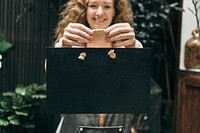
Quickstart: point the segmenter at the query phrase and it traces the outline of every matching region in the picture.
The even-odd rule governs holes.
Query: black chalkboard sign
[[[140,48],[117,48],[115,49],[105,48],[47,48],[47,104],[49,113],[64,114],[70,114],[103,113],[121,113],[148,114],[149,109],[150,89],[151,50],[147,48],[138,49]],[[111,57],[108,54],[111,49],[112,51]],[[79,56],[84,53],[84,59]],[[112,54],[116,55],[113,58]]]

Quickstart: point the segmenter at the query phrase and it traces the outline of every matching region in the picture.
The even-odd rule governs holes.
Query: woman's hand
[[[133,48],[136,47],[136,41],[134,29],[131,27],[129,23],[119,23],[115,24],[107,28],[106,28],[105,32],[107,33],[107,39],[112,42],[116,42],[113,45],[113,47],[120,47],[122,46],[129,47]]]
[[[84,46],[88,43],[93,39],[92,34],[93,34],[92,30],[85,26],[85,25],[78,23],[69,23],[67,27],[64,30],[64,32],[63,37],[61,37],[58,44],[56,44],[56,47],[65,47],[80,46]]]

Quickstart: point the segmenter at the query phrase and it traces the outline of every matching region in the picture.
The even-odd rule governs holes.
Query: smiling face
[[[115,14],[114,7],[114,0],[89,0],[87,8],[87,20],[89,25],[91,29],[104,29],[108,27],[112,22],[112,20]]]

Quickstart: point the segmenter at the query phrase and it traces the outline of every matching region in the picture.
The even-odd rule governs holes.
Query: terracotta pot
[[[200,69],[200,28],[198,28],[192,31],[192,33],[193,37],[189,39],[186,43],[185,48],[185,67],[187,68],[191,68]]]
[[[87,44],[87,48],[111,48],[112,47],[112,43],[106,39],[106,34],[104,30],[105,29],[96,29],[94,30],[93,31],[93,38],[92,42]]]

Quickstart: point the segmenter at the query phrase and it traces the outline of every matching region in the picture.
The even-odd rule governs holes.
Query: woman
[[[136,40],[134,30],[132,27],[133,25],[133,15],[128,0],[70,0],[66,5],[65,3],[62,13],[61,12],[62,17],[59,23],[55,33],[56,36],[55,47],[87,47],[88,44],[92,42],[93,38],[93,34],[95,29],[103,29],[106,34],[106,39],[112,44],[111,47],[120,47],[133,48],[137,47],[141,48],[142,46],[140,42]],[[57,132],[66,133],[73,133],[77,130],[79,126],[103,127],[116,126],[123,126],[125,133],[131,133],[131,121],[133,116],[130,114],[69,114],[67,115],[63,115],[61,122],[62,128]],[[88,130],[88,133],[93,132]],[[96,130],[95,133],[99,131]]]
[[[113,47],[118,47],[123,46],[132,48],[137,47],[142,47],[141,43],[135,39],[134,29],[132,28],[133,24],[133,16],[132,11],[129,5],[128,0],[70,0],[65,6],[64,4],[64,9],[62,13],[61,12],[62,18],[59,23],[55,33],[56,37],[56,47],[65,47],[80,46],[85,47],[88,43],[92,41],[93,29],[105,29],[106,34],[109,41],[113,43]]]

